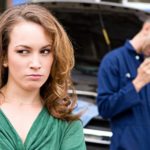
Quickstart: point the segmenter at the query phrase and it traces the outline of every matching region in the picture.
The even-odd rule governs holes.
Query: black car
[[[48,8],[58,19],[64,27],[68,34],[74,46],[76,63],[75,68],[72,73],[73,80],[76,87],[79,100],[82,100],[89,103],[89,106],[94,105],[96,110],[97,81],[97,77],[98,67],[104,55],[113,49],[123,44],[127,38],[129,39],[140,30],[143,22],[150,14],[143,11],[125,7],[121,6],[121,4],[115,4],[107,2],[96,2],[88,0],[87,1],[83,0],[76,0],[72,1],[58,0],[53,1],[47,0],[31,0],[30,2],[34,3],[38,3]],[[108,120],[103,119],[97,115],[92,119],[85,124],[84,128],[85,138],[88,150],[104,150],[109,149],[110,139],[112,135]]]

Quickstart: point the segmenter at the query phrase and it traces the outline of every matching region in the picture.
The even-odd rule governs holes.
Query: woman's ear
[[[6,58],[3,63],[3,67],[7,68],[8,67],[8,63]]]
[[[8,64],[7,63],[3,63],[3,65],[6,69],[8,66]]]
[[[8,55],[4,56],[3,61],[3,67],[7,68],[8,66],[8,60],[7,56]]]

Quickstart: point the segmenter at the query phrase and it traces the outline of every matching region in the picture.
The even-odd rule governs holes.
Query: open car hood
[[[103,56],[111,50],[117,47],[122,45],[126,40],[131,38],[139,31],[142,26],[143,21],[150,15],[150,13],[141,10],[124,7],[120,4],[104,2],[97,2],[90,0],[72,0],[74,1],[66,0],[57,0],[53,1],[49,0],[33,0],[30,2],[38,3],[48,8],[58,19],[62,23],[70,38],[73,44],[75,51],[76,62],[75,71],[73,74],[74,82],[78,90],[84,90],[96,93],[97,86],[97,82],[96,77],[99,64]],[[84,73],[84,78],[82,77]]]

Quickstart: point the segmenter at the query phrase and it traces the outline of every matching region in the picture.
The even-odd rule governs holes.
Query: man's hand
[[[137,71],[137,76],[136,77],[132,82],[137,92],[139,92],[143,86],[144,87],[146,84],[150,83],[150,58],[146,58],[142,64],[140,66]]]

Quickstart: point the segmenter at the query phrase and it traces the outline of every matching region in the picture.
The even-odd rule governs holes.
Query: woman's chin
[[[24,90],[29,91],[35,91],[40,90],[40,89],[42,85],[40,84],[41,85],[37,84],[27,84],[29,85],[25,85],[23,88]]]

